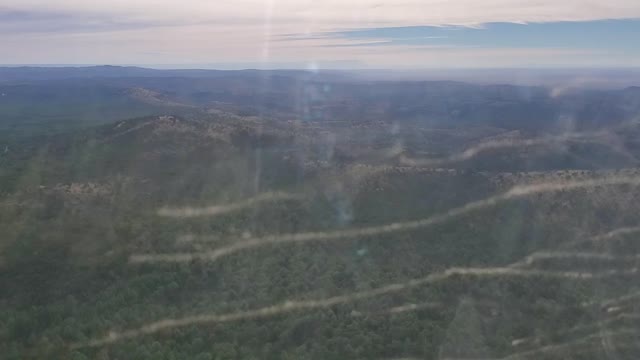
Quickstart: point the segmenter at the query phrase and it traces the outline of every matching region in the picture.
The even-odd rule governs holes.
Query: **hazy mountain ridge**
[[[2,68],[6,79],[31,71],[44,75],[36,80],[6,81],[0,85],[0,126],[7,131],[26,133],[48,129],[56,131],[133,117],[172,113],[178,115],[221,110],[243,116],[260,116],[273,119],[317,122],[340,121],[352,123],[381,121],[391,123],[417,122],[429,127],[490,126],[531,132],[587,130],[635,120],[640,109],[640,93],[633,87],[621,90],[591,90],[571,89],[559,92],[553,88],[506,85],[484,85],[445,81],[380,81],[358,80],[347,73],[288,71],[262,71],[158,70],[138,68],[97,67],[72,69],[58,68]],[[45,78],[48,73],[56,78]]]

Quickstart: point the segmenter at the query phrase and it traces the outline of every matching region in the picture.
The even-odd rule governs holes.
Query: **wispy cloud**
[[[140,20],[159,20],[178,19],[190,22],[194,20],[239,20],[264,21],[267,15],[272,23],[289,22],[306,24],[310,27],[328,25],[333,28],[348,27],[369,27],[373,24],[388,26],[432,25],[474,25],[492,22],[515,22],[520,23],[562,21],[582,21],[606,19],[640,18],[640,6],[636,0],[614,0],[604,1],[582,0],[561,2],[553,0],[539,0],[535,2],[528,0],[416,0],[394,1],[363,0],[357,1],[327,0],[323,1],[301,0],[240,0],[222,4],[218,2],[205,0],[186,0],[178,2],[170,0],[137,0],[133,1],[117,0],[108,1],[64,0],[53,1],[37,0],[4,0],[4,8],[27,11],[52,11],[66,13],[98,13]]]
[[[479,47],[484,49],[533,48],[546,49],[573,44],[572,49],[585,44],[561,34],[572,31],[569,26],[538,36],[523,30],[536,28],[528,26],[492,29],[494,23],[530,24],[565,21],[574,22],[610,19],[640,19],[640,3],[635,0],[611,0],[606,2],[587,0],[564,2],[553,0],[461,0],[454,1],[432,0],[377,1],[371,0],[350,1],[336,0],[242,0],[223,3],[207,0],[112,0],[107,2],[80,0],[4,0],[0,10],[0,46],[12,50],[3,61],[9,63],[32,62],[37,58],[49,62],[114,62],[123,60],[127,63],[241,62],[260,61],[316,62],[327,61],[365,61],[376,67],[389,63],[397,52],[417,51],[414,55],[423,57],[420,63],[452,60],[450,55],[443,57],[442,48]],[[610,36],[597,29],[584,38],[597,43],[610,44]],[[621,26],[613,29],[629,38],[637,27],[625,28]],[[592,63],[624,58],[628,63],[632,59],[624,54],[606,59],[590,58]],[[516,35],[494,37],[495,31],[507,35],[514,29],[521,29]],[[633,45],[632,41],[620,50],[627,52]],[[430,48],[440,49],[424,58]],[[153,53],[169,54],[159,60]],[[456,59],[457,66],[465,66],[463,59]],[[364,58],[374,50],[375,56]],[[518,41],[520,36],[529,41]]]
[[[95,32],[122,30],[127,30],[161,25],[157,23],[153,24],[149,23],[129,21],[120,21],[111,17],[92,14],[84,14],[49,12],[9,11],[4,11],[0,10],[0,33],[5,34],[62,33]]]

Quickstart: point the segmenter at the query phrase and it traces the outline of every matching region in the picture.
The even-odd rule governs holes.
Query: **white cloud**
[[[227,1],[205,0],[55,0],[3,0],[0,9],[27,13],[62,14],[64,17],[34,17],[28,21],[17,17],[13,24],[4,25],[15,31],[4,31],[0,22],[0,47],[12,50],[3,56],[2,62],[153,63],[211,63],[227,61],[304,61],[352,60],[365,61],[374,66],[397,62],[397,54],[403,54],[402,63],[427,64],[452,61],[461,66],[474,63],[459,57],[474,53],[478,58],[504,62],[497,53],[509,53],[514,62],[538,58],[521,56],[523,50],[473,50],[431,49],[394,46],[384,47],[322,47],[329,44],[349,45],[348,39],[313,39],[289,41],[273,41],[285,34],[309,34],[327,31],[376,27],[426,25],[454,25],[477,26],[489,22],[540,22],[640,18],[640,1],[636,0],[403,0],[241,0]],[[57,26],[40,26],[44,21],[55,22]],[[578,58],[570,54],[560,54],[568,59]],[[91,26],[86,26],[87,19],[91,19]]]
[[[225,23],[249,21],[302,24],[321,27],[330,26],[354,27],[377,25],[430,25],[453,24],[469,25],[490,22],[523,22],[576,21],[608,19],[640,18],[640,2],[633,0],[489,0],[359,0],[352,1],[338,0],[238,0],[232,1],[190,0],[112,0],[108,1],[82,0],[3,0],[3,7],[14,10],[106,14],[131,19],[193,22],[198,21],[218,21]]]

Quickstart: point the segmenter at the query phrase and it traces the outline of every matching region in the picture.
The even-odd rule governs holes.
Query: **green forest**
[[[639,251],[632,230],[605,244],[590,239],[638,223],[639,194],[634,183],[606,183],[607,179],[634,178],[634,169],[573,169],[589,144],[567,148],[518,152],[500,149],[441,168],[411,167],[378,158],[376,138],[383,138],[387,128],[368,128],[366,143],[350,128],[329,149],[320,129],[302,126],[294,130],[281,124],[229,115],[202,117],[145,117],[51,135],[15,139],[2,157],[0,217],[1,248],[0,349],[5,359],[273,359],[514,358],[602,359],[603,352],[614,351],[618,358],[635,358],[638,343],[633,301],[603,308],[606,301],[634,293],[640,284],[630,255]],[[515,185],[542,183],[583,183],[604,178],[604,184],[533,193],[461,212],[451,211],[507,192]],[[312,240],[256,244],[211,260],[203,256],[218,249],[254,241],[291,238],[291,234],[306,234]],[[131,261],[138,255],[196,254],[185,260]],[[454,128],[448,148],[433,150],[454,152],[467,141]],[[379,228],[390,223],[396,226],[381,232],[355,234],[350,230]],[[163,216],[162,208],[193,209],[180,216]],[[444,219],[412,227],[402,226],[448,214]],[[609,337],[611,348],[603,348],[593,334]],[[290,194],[296,196],[263,196],[261,201],[245,201],[261,194]],[[518,170],[524,157],[536,171]],[[579,256],[595,249],[609,257]],[[502,269],[491,274],[473,269]],[[396,136],[412,136],[412,128]],[[193,214],[209,207],[210,214]]]

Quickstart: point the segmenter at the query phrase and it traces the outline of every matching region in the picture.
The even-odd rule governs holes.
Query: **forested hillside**
[[[0,231],[3,235],[0,245],[0,351],[6,359],[448,359],[504,358],[559,359],[638,358],[636,300],[640,285],[638,277],[640,206],[637,123],[624,123],[589,131],[534,135],[486,124],[461,128],[432,127],[416,122],[323,123],[271,120],[219,111],[134,118],[47,135],[13,138],[0,155]]]
[[[357,80],[338,73],[163,71],[106,67],[38,72],[27,68],[0,71],[0,354],[3,359],[529,359],[637,359],[640,242],[640,125],[637,121],[640,99],[637,88],[614,90],[579,89],[561,93],[542,87],[431,82]]]

